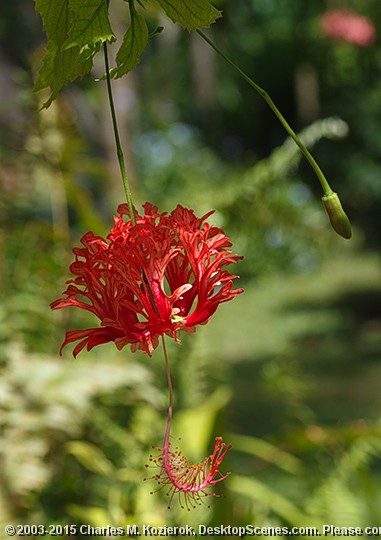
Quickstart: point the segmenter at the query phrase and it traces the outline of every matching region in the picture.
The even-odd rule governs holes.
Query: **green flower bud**
[[[339,198],[337,194],[332,192],[331,194],[322,196],[322,199],[324,206],[329,218],[331,224],[336,233],[346,239],[350,239],[352,235],[351,224],[348,217],[343,209]]]

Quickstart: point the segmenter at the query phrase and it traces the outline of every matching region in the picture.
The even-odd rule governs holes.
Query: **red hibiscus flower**
[[[132,351],[140,349],[150,355],[158,345],[158,338],[165,334],[179,341],[178,334],[182,330],[192,333],[197,325],[207,323],[220,304],[230,300],[244,290],[240,289],[232,290],[233,279],[239,277],[230,274],[224,267],[243,258],[231,253],[231,243],[222,230],[204,221],[213,211],[198,219],[192,211],[179,205],[170,215],[159,213],[157,207],[146,202],[143,216],[136,214],[136,225],[132,223],[127,205],[123,204],[118,207],[119,216],[114,218],[114,226],[106,239],[88,231],[81,240],[84,247],[72,249],[77,259],[69,267],[75,278],[67,282],[68,286],[62,297],[51,304],[53,310],[72,306],[81,308],[91,312],[99,318],[101,327],[67,331],[61,350],[69,343],[79,341],[73,352],[74,357],[86,346],[88,351],[98,344],[114,341],[118,350],[130,343]]]

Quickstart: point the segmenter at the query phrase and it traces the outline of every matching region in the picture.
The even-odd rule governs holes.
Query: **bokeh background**
[[[106,236],[117,206],[124,198],[116,158],[105,84],[95,80],[103,74],[102,55],[96,60],[92,75],[67,87],[48,110],[38,111],[47,96],[31,92],[46,42],[32,0],[19,0],[0,4],[0,523],[88,524],[99,526],[126,524],[304,526],[332,523],[338,526],[381,526],[381,283],[380,279],[381,195],[381,16],[378,0],[222,0],[214,3],[224,14],[207,34],[268,92],[297,132],[301,133],[341,198],[353,224],[353,239],[344,241],[330,229],[320,201],[321,192],[314,175],[263,100],[196,35],[181,31],[151,6],[146,12],[151,30],[162,24],[165,30],[151,40],[138,68],[113,84],[124,150],[136,205],[149,200],[168,212],[180,203],[193,208],[198,215],[217,209],[211,220],[223,227],[244,259],[235,267],[246,293],[222,307],[206,326],[169,348],[175,391],[175,433],[187,458],[198,460],[211,451],[214,436],[221,434],[234,445],[223,466],[233,474],[219,488],[222,498],[212,498],[191,513],[180,509],[175,499],[169,511],[164,492],[149,495],[155,484],[144,480],[150,445],[161,442],[165,430],[167,391],[163,359],[159,349],[152,359],[104,344],[74,361],[68,349],[60,359],[58,352],[66,329],[92,326],[91,314],[70,311],[51,313],[48,304],[62,294],[73,249],[87,229]],[[368,20],[368,35],[358,21],[340,37],[321,23],[325,13],[335,9],[350,9]],[[128,24],[128,4],[114,0],[111,5],[114,32],[122,36]]]

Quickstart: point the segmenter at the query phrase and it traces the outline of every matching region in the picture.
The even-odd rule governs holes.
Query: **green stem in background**
[[[128,180],[127,175],[123,152],[120,141],[117,121],[113,97],[112,93],[109,63],[107,47],[107,43],[105,41],[103,44],[106,76],[107,88],[109,99],[113,127],[115,140],[117,151],[117,155],[122,178],[125,194],[130,212],[131,220],[134,226],[136,223],[135,212],[133,204],[131,191]]]
[[[267,92],[257,84],[230,59],[200,30],[196,31],[215,51],[229,65],[264,99],[276,116],[288,134],[292,138],[312,167],[321,185],[323,192],[322,200],[326,210],[332,226],[337,233],[347,239],[351,237],[351,224],[342,207],[337,194],[333,192],[324,174],[315,160],[309,151],[288,123]]]

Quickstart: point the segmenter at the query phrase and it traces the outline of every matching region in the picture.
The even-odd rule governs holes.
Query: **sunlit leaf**
[[[221,16],[221,12],[210,4],[209,0],[158,0],[158,2],[169,18],[174,22],[180,23],[185,29],[192,30],[196,30],[202,28],[209,27],[215,20]]]
[[[49,40],[54,41],[58,46],[62,45],[66,38],[67,34],[67,30],[71,20],[69,6],[69,0],[36,0],[35,4],[36,10],[41,15],[43,23],[43,27],[47,35]]]
[[[146,22],[143,16],[137,12],[133,12],[130,26],[127,31],[124,37],[123,42],[117,54],[116,58],[117,68],[111,71],[112,76],[118,78],[132,70],[140,61],[140,57],[146,46],[148,39],[148,30]]]
[[[44,104],[45,108],[49,107],[56,98],[61,89],[72,80],[85,75],[92,69],[92,58],[99,48],[95,47],[81,52],[78,46],[63,51],[58,48],[55,43],[49,43],[39,74],[38,78],[33,91],[38,91],[49,87],[51,90],[51,94],[48,100]]]
[[[255,456],[268,462],[276,465],[280,468],[292,474],[297,474],[303,471],[303,465],[301,461],[292,455],[264,440],[252,436],[236,435],[229,435],[228,440],[232,443],[234,450],[244,452]]]
[[[66,444],[67,451],[71,454],[88,470],[95,473],[107,475],[111,474],[113,471],[113,466],[100,449],[92,444],[82,441],[71,441]]]
[[[212,435],[218,413],[227,405],[231,398],[230,390],[226,387],[219,387],[201,406],[183,410],[175,415],[173,424],[174,428],[173,433],[180,436],[181,440],[181,447],[185,454],[190,456],[193,459],[197,459],[201,453],[205,452],[210,447]],[[227,444],[231,441],[226,440]]]
[[[82,77],[92,69],[92,59],[104,41],[112,41],[114,37],[109,23],[106,4],[100,0],[92,0],[85,4],[77,0],[36,0],[36,9],[41,15],[43,22],[43,26],[48,38],[47,50],[34,88],[35,92],[47,88],[51,88],[51,96],[43,107],[48,107],[57,96],[62,87],[78,77]]]
[[[87,523],[93,527],[106,527],[110,522],[110,516],[106,509],[101,507],[91,506],[82,506],[75,504],[67,504],[67,510],[70,516],[85,523]]]
[[[269,509],[290,524],[298,526],[319,525],[312,517],[302,511],[297,507],[287,498],[283,496],[257,479],[234,475],[228,479],[227,483],[230,489],[238,495],[246,497]]]
[[[64,50],[77,45],[81,47],[86,47],[107,41],[113,41],[115,38],[111,28],[108,16],[107,3],[103,0],[88,0],[85,2],[82,0],[69,0],[70,8],[74,14],[67,38],[63,46]]]

